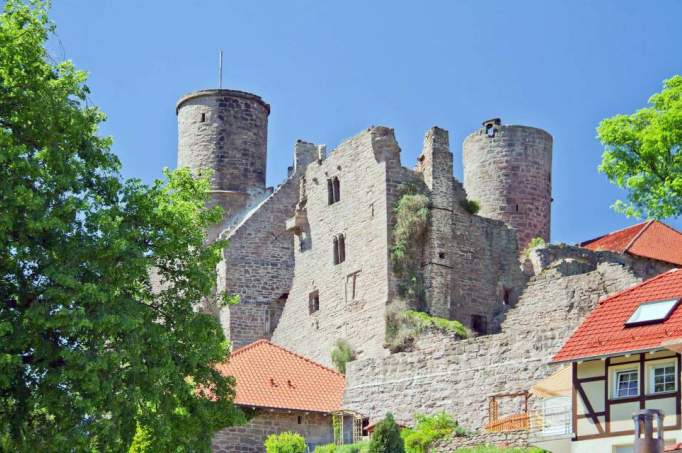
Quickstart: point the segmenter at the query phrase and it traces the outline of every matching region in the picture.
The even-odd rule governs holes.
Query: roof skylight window
[[[635,325],[661,322],[666,320],[671,314],[674,309],[678,304],[680,300],[678,299],[673,299],[669,300],[657,301],[642,303],[638,307],[626,322],[625,325]]]

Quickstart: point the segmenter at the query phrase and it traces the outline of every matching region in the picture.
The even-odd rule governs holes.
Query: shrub
[[[535,237],[531,239],[531,240],[523,251],[521,255],[525,258],[528,258],[530,254],[531,251],[536,248],[545,246],[546,244],[545,240],[543,238],[539,237]]]
[[[416,424],[414,428],[406,428],[401,431],[401,436],[404,441],[405,449],[406,453],[426,453],[430,445],[436,440],[446,438],[453,436],[463,436],[467,435],[466,431],[458,425],[458,424],[450,415],[445,412],[440,412],[430,416],[419,414],[415,415]]]
[[[331,359],[335,367],[340,373],[345,374],[346,370],[346,365],[347,363],[356,359],[356,354],[348,342],[342,339],[336,340],[335,346],[331,354]]]
[[[480,205],[477,201],[465,199],[460,202],[461,206],[469,213],[473,215],[477,214],[480,209]]]
[[[306,453],[306,446],[305,439],[299,433],[286,432],[278,434],[272,434],[267,437],[264,444],[267,453]]]
[[[400,431],[391,413],[387,413],[385,419],[378,423],[375,427],[368,449],[368,453],[405,453],[403,441],[400,435]]]
[[[458,321],[432,316],[427,313],[413,310],[408,310],[406,304],[399,301],[395,301],[389,305],[386,314],[386,346],[392,353],[408,350],[418,335],[428,328],[433,328],[443,332],[456,334],[459,338],[466,338],[470,335],[463,324]]]

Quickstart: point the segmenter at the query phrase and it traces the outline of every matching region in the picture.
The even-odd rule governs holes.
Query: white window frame
[[[677,359],[676,358],[669,360],[657,361],[648,365],[649,389],[649,394],[659,394],[674,393],[678,390],[679,372],[677,364]],[[671,366],[675,367],[674,368],[674,378],[675,378],[673,390],[655,392],[655,370],[661,368],[666,368]]]
[[[637,367],[632,367],[620,369],[614,371],[613,399],[621,399],[632,398],[640,396],[641,390],[640,373],[638,365]],[[634,373],[637,377],[637,393],[634,395],[619,395],[619,375],[629,373]]]

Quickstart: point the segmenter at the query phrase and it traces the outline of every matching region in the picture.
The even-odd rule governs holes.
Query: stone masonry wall
[[[556,370],[556,366],[548,363],[551,357],[602,296],[621,290],[657,272],[652,266],[642,266],[636,271],[618,262],[609,262],[605,256],[593,255],[590,268],[573,260],[559,260],[548,266],[538,275],[532,278],[516,306],[503,314],[502,333],[458,341],[439,334],[428,335],[417,342],[417,351],[394,354],[388,357],[355,361],[348,364],[344,407],[368,415],[373,419],[382,417],[389,410],[400,420],[410,419],[415,412],[432,413],[442,409],[452,414],[467,429],[478,430],[488,422],[488,396],[496,393],[526,390],[534,383],[548,376]],[[531,406],[536,403],[531,397]]]
[[[288,300],[273,336],[273,341],[323,364],[331,365],[330,355],[337,339],[346,339],[361,357],[383,356],[385,306],[388,299],[388,215],[391,204],[387,194],[387,168],[399,161],[399,150],[391,129],[374,127],[341,144],[325,160],[311,163],[305,172],[304,209],[300,214],[306,216],[306,243],[301,248],[301,236],[296,236],[294,277]],[[345,261],[338,264],[333,263],[333,238],[343,234],[345,245]],[[340,184],[340,201],[329,205],[327,179],[338,177]],[[310,296],[315,291],[319,296],[319,310],[310,312]]]
[[[331,416],[324,414],[296,412],[285,412],[261,410],[256,416],[245,425],[227,428],[216,433],[212,442],[212,451],[216,453],[265,453],[264,442],[268,435],[284,432],[295,432],[301,434],[305,439],[312,452],[317,445],[333,443],[333,429]]]
[[[550,236],[552,136],[541,129],[523,126],[504,126],[490,124],[491,130],[483,128],[469,135],[464,141],[463,150],[464,186],[469,196],[480,203],[480,215],[505,222],[517,231],[519,250],[523,250],[530,240],[535,237],[540,237],[549,243]]]
[[[179,100],[176,108],[178,120],[178,167],[188,167],[195,170],[208,169],[213,170],[212,187],[214,190],[247,192],[253,189],[264,189],[267,153],[267,130],[270,107],[258,96],[248,93],[231,90],[205,90],[188,94]]]
[[[431,190],[431,222],[425,246],[423,264],[429,312],[433,315],[458,320],[473,328],[473,316],[483,317],[485,333],[495,331],[500,327],[493,323],[497,313],[503,310],[505,303],[511,305],[515,302],[526,280],[520,270],[516,258],[518,254],[516,236],[513,231],[503,223],[471,214],[462,206],[467,196],[461,184],[452,177],[453,156],[449,149],[448,132],[438,128],[433,128],[426,133],[423,150],[417,162],[416,173],[422,176],[426,185]]]
[[[223,252],[223,258],[218,268],[218,288],[239,295],[241,299],[239,304],[221,310],[220,317],[226,336],[230,338],[234,347],[239,347],[261,338],[268,338],[273,332],[282,309],[281,305],[286,303],[293,276],[294,258],[293,239],[285,229],[286,220],[292,213],[299,197],[299,179],[304,166],[316,157],[314,145],[297,142],[294,153],[294,160],[298,163],[297,170],[271,195],[252,209],[221,234],[231,242]]]

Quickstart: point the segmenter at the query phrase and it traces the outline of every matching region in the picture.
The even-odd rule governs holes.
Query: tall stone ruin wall
[[[222,309],[220,315],[226,338],[230,338],[234,347],[239,347],[270,335],[268,327],[269,318],[276,314],[277,307],[273,305],[288,293],[293,276],[293,246],[290,235],[286,232],[284,226],[298,199],[298,186],[296,178],[289,178],[267,199],[257,207],[238,225],[224,235],[230,242],[229,246],[223,250],[223,258],[218,269],[218,288],[240,295],[240,304]]]
[[[435,333],[423,337],[416,342],[416,351],[394,354],[388,357],[355,361],[348,364],[344,407],[368,415],[373,419],[383,417],[386,412],[392,411],[398,420],[410,421],[415,412],[430,413],[441,410],[451,413],[466,429],[479,430],[488,422],[488,397],[494,393],[524,391],[536,382],[552,374],[558,367],[549,363],[552,356],[601,297],[628,287],[659,272],[660,266],[650,263],[640,263],[630,267],[619,260],[609,261],[607,256],[595,254],[590,256],[589,267],[572,259],[555,261],[544,268],[530,280],[517,305],[501,315],[502,333],[461,340]],[[538,403],[531,397],[531,409]]]
[[[296,237],[295,245],[296,262],[291,290],[281,318],[273,336],[273,341],[323,364],[331,365],[330,355],[336,341],[342,339],[348,342],[361,357],[379,357],[384,355],[385,307],[389,299],[388,230],[388,217],[393,204],[396,191],[406,174],[392,171],[400,166],[399,148],[390,128],[373,127],[341,144],[326,159],[308,165],[305,174],[305,207],[306,225],[303,229],[306,243],[301,248],[301,236]],[[338,264],[333,263],[333,239],[343,234],[345,243],[345,261]],[[336,177],[340,180],[340,200],[329,205],[327,180]],[[311,294],[316,292],[319,297],[319,309],[313,312],[310,307]]]

